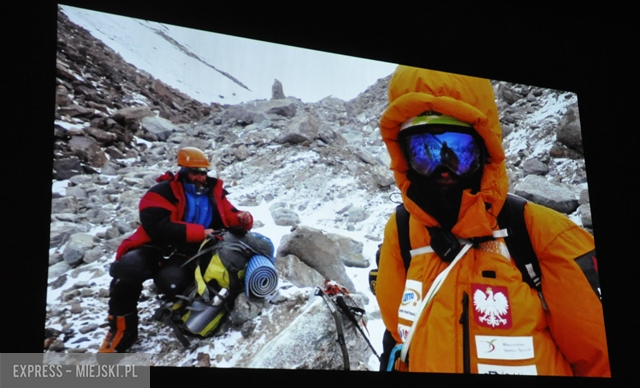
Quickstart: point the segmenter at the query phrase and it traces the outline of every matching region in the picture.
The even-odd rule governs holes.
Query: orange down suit
[[[610,371],[601,303],[574,259],[594,250],[593,237],[562,214],[530,202],[525,207],[525,222],[542,271],[542,292],[549,310],[544,310],[538,292],[523,282],[521,274],[511,259],[503,239],[482,243],[479,248],[472,248],[454,265],[435,296],[418,316],[415,310],[415,301],[420,301],[440,273],[449,266],[433,252],[415,255],[407,272],[401,259],[395,213],[387,223],[381,251],[376,294],[385,326],[393,335],[397,343],[401,343],[413,321],[418,320],[408,352],[408,371],[425,372],[464,373],[466,364],[470,373],[602,376],[610,376]],[[493,231],[499,229],[496,220],[507,195],[508,183],[500,124],[492,87],[488,80],[403,66],[399,66],[391,79],[389,89],[389,106],[381,118],[381,134],[390,154],[395,180],[403,195],[403,202],[410,215],[410,239],[412,249],[429,246],[430,238],[425,226],[439,226],[437,221],[406,196],[411,182],[407,179],[408,166],[397,140],[401,123],[425,111],[432,110],[471,124],[485,142],[488,152],[479,192],[472,194],[469,189],[463,193],[459,216],[452,233],[461,239],[493,235]],[[482,311],[480,299],[501,293],[508,306],[506,314],[492,315]],[[460,323],[464,311],[468,312],[468,326]],[[485,273],[494,273],[495,277],[486,277]]]

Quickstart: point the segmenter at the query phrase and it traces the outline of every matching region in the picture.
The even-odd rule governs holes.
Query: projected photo
[[[577,99],[572,92],[458,75],[252,40],[60,5],[58,19],[51,228],[44,351],[78,353],[117,352],[149,353],[154,366],[382,371],[392,369],[416,372],[610,376]]]

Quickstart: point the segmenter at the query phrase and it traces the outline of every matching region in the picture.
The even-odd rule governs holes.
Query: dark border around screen
[[[612,375],[612,379],[565,379],[541,377],[436,375],[406,374],[402,375],[350,372],[245,370],[233,369],[158,368],[152,372],[152,386],[180,383],[185,385],[272,384],[287,386],[343,386],[389,384],[470,384],[474,385],[515,384],[527,386],[578,384],[582,386],[619,386],[633,375],[637,339],[634,310],[636,295],[627,285],[635,283],[634,242],[635,216],[639,214],[633,181],[637,138],[631,105],[637,82],[637,60],[632,59],[633,37],[625,19],[630,19],[631,9],[580,9],[555,5],[553,9],[512,10],[493,6],[438,6],[426,3],[414,6],[386,3],[382,6],[364,5],[360,8],[343,5],[297,3],[279,11],[272,3],[255,6],[243,2],[236,5],[199,4],[195,1],[134,3],[119,1],[100,3],[79,0],[62,2],[74,6],[255,39],[458,73],[571,91],[578,94],[600,272]],[[5,142],[5,168],[9,173],[4,184],[5,212],[3,240],[10,249],[4,255],[2,280],[3,317],[2,352],[41,352],[46,290],[51,183],[52,120],[55,88],[56,2],[48,2],[12,13],[7,29],[16,37],[18,50],[11,53],[18,63],[18,75],[7,73],[10,82],[3,98],[9,138]]]

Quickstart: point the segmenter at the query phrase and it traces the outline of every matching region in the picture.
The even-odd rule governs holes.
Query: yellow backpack
[[[225,231],[204,241],[198,253],[183,265],[197,259],[197,265],[194,272],[194,282],[180,295],[176,295],[176,300],[165,302],[155,314],[156,319],[172,327],[177,337],[186,348],[190,345],[189,341],[181,334],[185,332],[204,337],[211,336],[222,320],[232,308],[235,298],[244,290],[244,277],[249,260],[255,255],[273,257],[274,249],[271,240],[261,234],[250,232],[242,235]]]

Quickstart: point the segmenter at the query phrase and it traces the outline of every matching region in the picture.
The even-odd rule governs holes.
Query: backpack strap
[[[504,205],[500,213],[497,218],[501,228],[507,229],[508,233],[508,237],[504,239],[508,249],[517,267],[522,274],[524,280],[531,288],[535,288],[540,293],[542,292],[541,285],[541,271],[537,256],[531,243],[524,219],[524,207],[528,202],[524,199],[514,195],[508,194]],[[402,203],[396,207],[396,221],[398,233],[398,237],[401,254],[406,272],[411,262],[411,251],[409,227],[409,221],[410,215]]]
[[[509,194],[501,211],[497,218],[500,227],[507,230],[508,236],[502,235],[500,230],[497,236],[494,232],[494,237],[503,237],[509,251],[525,282],[531,287],[536,289],[542,302],[543,307],[546,311],[548,308],[542,294],[540,275],[541,271],[537,256],[532,246],[524,218],[524,206],[528,203],[525,199]],[[396,222],[398,234],[398,241],[406,272],[411,264],[411,249],[409,227],[409,213],[401,203],[396,209]],[[389,331],[385,330],[383,341],[383,353],[381,357],[381,370],[383,370],[390,357],[391,349],[396,343]],[[417,253],[425,253],[421,247]]]
[[[409,221],[410,215],[402,203],[396,207],[396,223],[400,250],[404,265],[405,268],[405,272],[407,272],[411,262],[411,248],[409,228]]]
[[[532,288],[536,289],[546,311],[547,307],[542,295],[541,280],[541,271],[538,259],[531,242],[524,218],[524,208],[527,203],[525,199],[514,195],[508,194],[506,200],[500,213],[497,218],[499,226],[508,230],[508,236],[504,240],[514,262],[521,273],[524,281]]]
[[[410,215],[402,203],[396,207],[396,224],[398,235],[398,239],[401,256],[403,260],[406,275],[411,262],[411,248],[409,228],[409,221]],[[380,357],[380,371],[385,371],[387,368],[392,350],[397,345],[390,331],[385,329],[383,337],[383,351]],[[377,270],[372,270],[370,273],[370,286],[372,291],[375,291],[375,287],[371,285],[374,284],[377,279]],[[376,261],[379,262],[380,245],[376,257]]]

